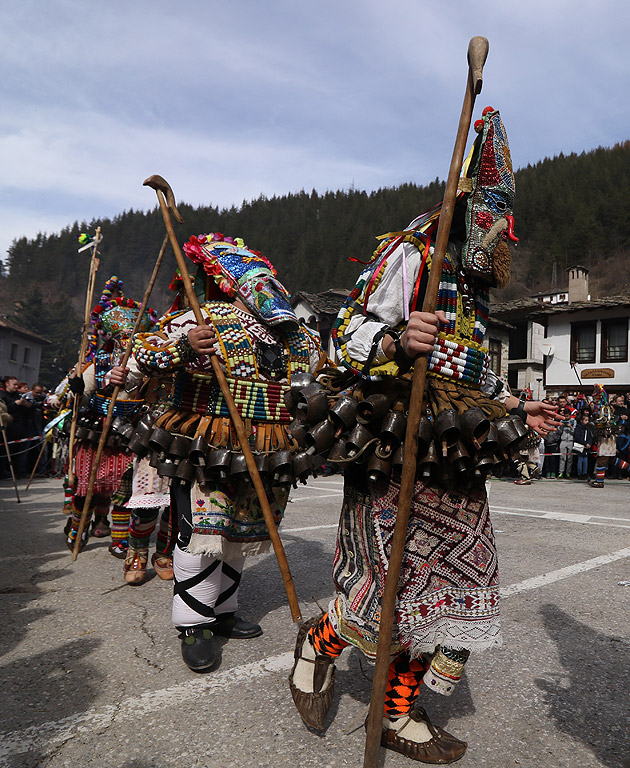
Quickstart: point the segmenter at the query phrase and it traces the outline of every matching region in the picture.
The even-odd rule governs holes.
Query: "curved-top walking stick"
[[[93,491],[100,462],[112,420],[115,406],[121,387],[117,385],[113,389],[106,417],[95,455],[92,462],[87,492],[85,497],[79,525],[73,549],[72,556],[74,562],[78,557],[82,535],[85,527],[93,495]],[[133,338],[138,331],[160,268],[161,263],[168,243],[167,237],[165,237],[154,266],[152,274],[141,304],[139,308],[137,317],[120,365],[124,368],[128,363],[133,347]]]
[[[293,621],[300,622],[302,618],[292,577],[286,556],[271,510],[267,496],[250,448],[243,421],[237,408],[220,364],[215,355],[210,355],[213,370],[228,408],[261,508],[281,573]],[[188,300],[199,326],[206,326],[205,320],[190,279],[186,259],[179,246],[173,227],[169,211],[169,208],[178,222],[182,223],[183,219],[177,210],[173,193],[171,188],[164,178],[158,175],[153,175],[144,181],[144,185],[153,188],[156,192],[158,201],[165,225],[180,271]]]
[[[96,276],[99,265],[99,259],[98,246],[101,240],[101,227],[98,226],[93,240],[90,246],[91,250],[91,258],[84,314],[84,320],[78,361],[73,374],[76,378],[82,376],[85,359],[87,352],[87,340]],[[76,426],[81,398],[80,393],[74,393],[68,455],[68,487],[72,488],[75,479],[73,466]]]
[[[394,612],[396,603],[400,570],[404,549],[415,478],[418,444],[418,430],[421,414],[427,367],[427,356],[415,359],[406,434],[403,452],[403,466],[397,514],[390,554],[379,623],[379,633],[370,707],[367,723],[367,734],[363,768],[376,768],[381,736],[385,691],[391,648]],[[469,42],[468,53],[469,70],[465,95],[439,219],[435,248],[422,309],[426,312],[434,312],[446,251],[459,179],[476,95],[480,93],[482,85],[482,72],[489,48],[487,38],[475,37]]]

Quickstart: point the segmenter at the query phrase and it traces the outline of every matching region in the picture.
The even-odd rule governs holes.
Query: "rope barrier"
[[[10,444],[14,444],[32,441],[37,440],[41,440],[43,436],[41,435],[30,437],[6,441]]]

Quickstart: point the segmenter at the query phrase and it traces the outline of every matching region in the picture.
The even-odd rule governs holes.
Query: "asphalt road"
[[[107,540],[92,539],[75,564],[63,543],[62,491],[59,480],[37,480],[18,505],[11,484],[0,482],[0,518],[3,532],[0,556],[0,601],[3,623],[0,639],[0,765],[21,768],[95,765],[113,768],[357,767],[363,763],[364,733],[361,723],[369,700],[371,670],[355,651],[345,651],[338,668],[335,699],[325,734],[316,735],[305,728],[293,706],[287,684],[296,631],[292,624],[274,556],[253,557],[244,571],[240,614],[263,625],[264,635],[251,641],[224,641],[220,669],[203,675],[190,672],[181,661],[178,638],[170,623],[170,584],[153,577],[140,587],[130,587],[122,580],[122,564],[107,553]],[[528,487],[493,479],[490,500],[499,550],[503,596],[504,649],[471,656],[464,679],[450,700],[424,691],[422,701],[436,722],[470,743],[460,768],[617,768],[630,766],[629,705],[630,481],[608,481],[601,491],[573,481],[539,481]],[[342,486],[339,476],[318,479],[294,491],[281,532],[305,618],[318,612],[317,603],[326,606],[333,593],[330,571]],[[414,765],[408,758],[382,750],[381,765],[391,768]]]

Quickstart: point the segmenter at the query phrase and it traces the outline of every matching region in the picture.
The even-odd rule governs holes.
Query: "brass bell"
[[[422,458],[427,453],[429,446],[433,440],[433,424],[431,420],[426,417],[422,417],[420,420],[418,430],[418,453],[417,451],[418,458]]]
[[[338,432],[346,431],[352,428],[356,420],[358,401],[353,396],[342,395],[330,410],[328,417],[335,427]]]
[[[364,425],[380,420],[386,414],[389,409],[390,400],[385,394],[377,393],[369,396],[359,403],[357,407],[356,418],[357,422]]]
[[[204,467],[206,463],[206,458],[209,450],[209,446],[205,440],[200,434],[193,441],[190,448],[189,457],[190,461],[195,465]]]
[[[450,408],[439,413],[436,418],[434,424],[434,430],[441,448],[441,453],[443,457],[447,457],[448,448],[456,444],[460,437],[461,432],[458,412]]]
[[[188,456],[192,442],[192,440],[184,435],[176,434],[172,438],[168,451],[168,455],[177,457],[181,459]]]
[[[332,446],[335,436],[335,426],[330,420],[326,419],[312,428],[306,433],[305,438],[306,453],[310,455],[318,454],[326,452]]]
[[[303,451],[293,457],[293,471],[294,477],[302,483],[305,484],[308,477],[312,472],[313,464],[312,457]]]
[[[308,424],[315,424],[327,417],[328,409],[328,400],[326,392],[319,384],[313,383],[299,392],[299,398],[297,406],[297,415],[298,419]]]
[[[422,480],[426,482],[430,480],[436,476],[439,466],[439,454],[434,441],[432,441],[429,445],[425,456],[419,461],[417,470]]]
[[[193,480],[195,476],[195,467],[189,459],[183,459],[178,463],[175,475],[175,477],[182,482],[189,482]]]
[[[386,482],[389,480],[392,469],[392,460],[380,458],[378,453],[374,452],[368,461],[367,466],[367,476],[369,481],[373,483]]]
[[[465,411],[460,417],[460,424],[463,440],[469,445],[471,445],[478,450],[490,431],[490,422],[485,415],[481,408],[474,407]]]
[[[407,421],[403,413],[396,411],[389,411],[383,419],[379,436],[380,443],[383,448],[383,453],[393,453],[404,439]]]
[[[206,469],[205,476],[207,480],[212,480],[225,481],[230,467],[232,458],[230,450],[226,448],[214,448],[209,451],[206,460]]]
[[[172,434],[160,427],[155,427],[152,431],[149,438],[148,445],[151,450],[156,452],[163,457],[165,457],[169,451],[169,448],[173,439]]]
[[[348,437],[345,442],[345,451],[349,459],[355,457],[365,446],[374,437],[370,431],[365,427],[363,425],[357,424]]]
[[[297,419],[296,419],[290,423],[288,427],[288,431],[298,444],[299,448],[304,448],[306,445],[306,441],[307,427],[304,423]]]

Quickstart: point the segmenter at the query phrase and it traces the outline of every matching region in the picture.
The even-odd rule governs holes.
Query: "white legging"
[[[194,555],[184,551],[177,545],[173,553],[174,585],[174,594],[172,610],[172,622],[177,627],[187,627],[211,623],[219,614],[236,612],[238,604],[238,594],[241,576],[245,558],[243,556],[226,560],[220,560],[216,557],[205,555]]]

